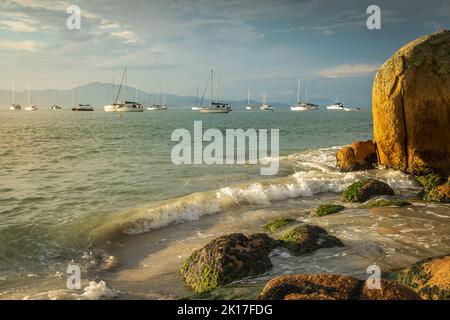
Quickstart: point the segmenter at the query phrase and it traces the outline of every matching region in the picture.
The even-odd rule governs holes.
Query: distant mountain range
[[[105,83],[95,82],[72,89],[64,90],[55,90],[51,89],[41,90],[31,90],[32,102],[42,108],[53,106],[54,97],[56,96],[56,103],[63,107],[72,107],[72,91],[74,96],[74,103],[89,104],[96,107],[102,106],[112,101],[112,89],[111,84]],[[171,94],[166,94],[166,102],[169,107],[180,108],[190,108],[196,104],[196,96],[183,96]],[[8,108],[11,104],[11,90],[0,89],[0,108]],[[152,102],[152,94],[138,89],[138,101],[147,105]],[[24,107],[27,103],[27,91],[16,91],[16,102]],[[243,100],[223,100],[230,103],[232,107],[236,109],[243,108],[247,105],[247,99]],[[127,86],[127,100],[132,101],[135,99],[136,88]],[[322,105],[328,105],[334,101],[329,100],[311,100],[310,102]],[[275,107],[288,108],[290,104],[268,101]],[[155,103],[159,103],[159,95],[155,94],[153,98]],[[262,103],[253,99],[252,103],[257,106]],[[124,91],[124,87],[122,87],[121,96]],[[115,87],[117,92],[118,86]]]

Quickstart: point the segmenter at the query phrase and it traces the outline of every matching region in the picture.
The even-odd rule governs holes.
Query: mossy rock
[[[424,193],[428,193],[439,185],[444,182],[442,177],[436,174],[427,174],[429,175],[419,176],[417,179],[420,185],[424,188]]]
[[[287,226],[287,225],[291,224],[297,220],[283,217],[281,217],[269,222],[262,227],[267,231],[272,233],[283,227]]]
[[[419,176],[417,179],[419,183],[423,188],[423,191],[419,195],[422,199],[427,200],[439,202],[450,202],[450,184],[448,179],[446,182],[446,179],[436,174],[427,174],[429,175]]]
[[[401,207],[413,205],[410,202],[400,199],[392,197],[386,197],[382,196],[384,197],[379,197],[371,199],[363,203],[362,207],[365,208],[369,208],[388,207]]]
[[[316,217],[322,217],[327,215],[336,213],[341,211],[345,209],[345,207],[341,205],[329,204],[322,204],[316,209],[315,213]]]
[[[340,247],[345,245],[337,238],[328,234],[326,230],[318,226],[307,224],[303,224],[282,234],[279,240],[283,246],[289,250],[291,254],[296,255],[313,252],[318,249],[323,248]]]
[[[202,248],[193,252],[185,261],[179,271],[184,278],[186,286],[196,292],[202,293],[214,289],[218,287],[249,276],[255,276],[264,273],[271,269],[272,265],[269,258],[269,252],[278,245],[278,241],[275,240],[262,233],[253,234],[248,237],[240,233],[236,233],[214,239]]]
[[[394,282],[382,280],[380,289],[368,289],[365,281],[347,275],[327,274],[297,274],[277,277],[269,281],[258,296],[258,300],[420,300],[420,297],[413,291]]]
[[[450,255],[449,255],[439,257],[426,259],[418,262],[406,269],[396,272],[396,281],[402,285],[411,289],[418,293],[423,299],[442,300],[450,300]]]
[[[356,182],[352,184],[343,192],[342,197],[342,201],[347,202],[363,202],[369,200],[372,196],[379,195],[395,195],[395,194],[391,187],[387,184],[378,180],[374,179],[365,179]]]

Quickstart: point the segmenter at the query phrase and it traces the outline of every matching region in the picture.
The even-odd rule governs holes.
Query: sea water
[[[41,110],[34,112],[0,112],[0,298],[39,298],[42,292],[47,292],[42,298],[68,298],[99,297],[98,291],[107,292],[107,297],[114,296],[104,282],[85,282],[87,293],[65,292],[65,269],[69,263],[89,263],[89,257],[100,248],[118,256],[122,266],[117,273],[102,275],[117,288],[137,297],[155,298],[179,296],[186,293],[176,272],[182,260],[193,250],[215,236],[229,232],[259,231],[264,219],[277,216],[294,208],[305,210],[328,198],[336,199],[340,191],[359,178],[370,176],[386,181],[397,191],[405,195],[417,193],[418,187],[410,177],[392,170],[374,170],[356,173],[341,173],[335,167],[335,154],[339,147],[355,140],[372,139],[372,116],[369,108],[356,112],[327,111],[295,112],[278,110],[274,113],[237,111],[226,114],[203,114],[181,109],[156,112],[114,114],[101,112],[98,107],[93,113]],[[194,121],[202,121],[204,129],[280,129],[280,170],[275,177],[260,176],[260,166],[254,165],[174,165],[171,160],[171,150],[176,143],[169,141],[174,129],[193,127]],[[142,284],[145,279],[154,279],[143,286],[131,285],[133,279]],[[289,214],[307,219],[309,215],[303,211]],[[448,207],[438,208],[439,214],[447,218]],[[443,248],[448,249],[448,239],[441,239]],[[156,279],[165,279],[161,286]],[[92,280],[100,275],[90,274]],[[429,214],[429,219],[440,219]]]

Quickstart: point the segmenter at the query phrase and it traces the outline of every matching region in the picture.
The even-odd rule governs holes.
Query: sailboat
[[[273,107],[269,104],[267,104],[266,100],[267,96],[267,92],[266,89],[263,95],[263,102],[261,106],[260,105],[260,110],[263,111],[272,111],[273,113]]]
[[[49,108],[52,110],[58,110],[63,109],[58,105],[56,103],[56,92],[57,91],[53,90],[53,105]]]
[[[248,90],[248,98],[246,109],[252,111],[254,111],[254,107],[251,102],[250,99],[250,90]]]
[[[112,88],[112,94],[113,100],[111,104],[104,106],[104,112],[143,112],[144,108],[141,103],[137,102],[138,98],[138,90],[136,87],[135,96],[135,101],[127,101],[127,68],[125,68],[124,71],[119,89],[116,97],[115,90],[115,74],[113,71]],[[121,91],[122,85],[125,78],[125,84],[124,88],[123,101],[118,101]]]
[[[9,109],[14,111],[21,110],[21,106],[20,105],[15,103],[15,83],[13,80],[12,85],[12,103]]]
[[[338,95],[333,105],[327,106],[327,109],[330,110],[344,110],[344,106],[343,103],[339,102],[338,103],[339,98]]]
[[[300,99],[300,79],[298,79],[297,84],[297,101],[296,105],[291,106],[290,109],[292,111],[303,111],[318,110],[319,106],[315,104],[309,103],[308,102],[308,87],[306,84],[305,89],[305,102],[301,102]]]
[[[359,111],[360,111],[360,108],[358,107],[350,108],[344,107],[344,111],[348,112]]]
[[[28,106],[26,107],[25,108],[26,111],[36,111],[38,109],[37,106],[38,105],[32,104],[31,96],[31,92],[30,83],[28,83]]]
[[[167,109],[167,107],[165,103],[165,93],[164,96],[164,100],[162,104],[161,101],[161,84],[159,87],[159,103],[157,104],[152,103],[152,105],[147,108],[147,110],[152,111],[166,111]]]
[[[198,111],[199,109],[199,105],[198,101],[199,95],[199,87],[197,84],[196,99],[196,103],[195,107],[190,108],[194,111]]]
[[[78,103],[76,106],[74,103],[74,92],[72,88],[72,111],[94,111],[93,107],[89,104],[81,104],[80,101],[80,84],[79,82],[77,90],[78,94]]]
[[[210,73],[210,75],[209,80],[211,89],[210,94],[210,101],[208,106],[203,106],[199,107],[198,112],[207,113],[228,113],[232,110],[230,104],[216,101],[214,101],[214,86],[213,75],[213,71],[211,68]]]

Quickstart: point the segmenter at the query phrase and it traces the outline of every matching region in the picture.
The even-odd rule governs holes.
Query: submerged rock
[[[180,272],[184,278],[186,285],[195,292],[203,292],[211,290],[219,286],[224,285],[245,277],[257,275],[265,272],[271,269],[272,265],[268,256],[270,251],[277,245],[277,241],[262,233],[246,236],[240,233],[236,233],[214,239],[202,248],[193,252],[186,260],[182,266]]]
[[[387,207],[401,207],[413,205],[409,202],[395,197],[389,196],[379,196],[381,197],[376,197],[369,200],[363,203],[362,206],[364,208],[368,208]]]
[[[382,280],[380,289],[367,289],[366,282],[347,275],[323,274],[297,274],[277,277],[269,281],[258,296],[258,300],[351,300],[417,300],[421,298],[413,291],[394,282]]]
[[[382,65],[377,74],[374,81],[372,96],[372,106],[374,125],[374,138],[377,149],[379,163],[385,166],[413,174],[424,174],[435,172],[448,176],[450,172],[450,140],[448,136],[450,119],[450,56],[450,30],[442,30],[432,34],[423,36],[409,43],[400,49]]]
[[[296,220],[288,218],[282,217],[281,217],[271,221],[264,225],[264,229],[267,231],[272,233],[283,227],[284,227],[296,221]]]
[[[345,207],[341,205],[329,204],[321,204],[315,211],[315,215],[318,217],[326,216],[327,215],[336,213],[341,211],[345,209]]]
[[[423,192],[421,192],[421,195],[424,200],[428,200],[440,202],[450,202],[450,178],[445,181],[446,179],[436,174],[429,174],[427,175],[421,176],[417,178],[418,182],[420,183],[423,188]]]
[[[306,224],[302,224],[289,231],[285,232],[279,239],[282,246],[286,247],[292,254],[296,255],[313,252],[314,251],[321,248],[327,248],[339,246],[344,246],[342,242],[337,238],[328,234],[326,230],[318,226]]]
[[[377,161],[375,144],[370,140],[367,141],[355,141],[349,146],[344,147],[339,150],[336,155],[337,167],[342,171],[347,172],[352,171],[372,169]]]
[[[391,187],[387,184],[383,182],[379,181],[375,179],[365,179],[356,182],[351,185],[343,192],[342,197],[342,201],[347,202],[363,202],[369,200],[372,196],[379,195],[395,195],[395,194]]]
[[[399,283],[417,292],[423,299],[446,300],[450,300],[450,255],[449,255],[423,260],[416,263],[409,268],[397,272],[396,279]]]

